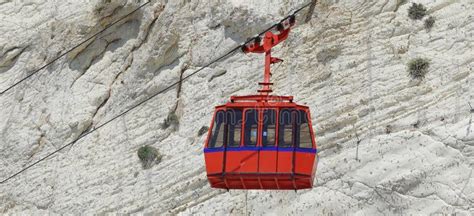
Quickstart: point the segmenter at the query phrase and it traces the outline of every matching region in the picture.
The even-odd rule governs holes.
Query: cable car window
[[[276,111],[274,110],[265,110],[263,114],[263,122],[262,141],[262,145],[265,147],[270,146],[274,146],[275,142],[276,128]]]
[[[241,137],[242,119],[242,110],[236,109],[232,109],[227,111],[227,117],[228,133],[227,137],[228,139],[227,146],[232,147],[236,147],[240,146]]]
[[[209,148],[218,148],[223,146],[224,142],[224,121],[225,113],[224,111],[220,111],[216,113],[216,114],[213,127],[210,141],[208,145]]]
[[[258,114],[257,110],[247,110],[245,113],[245,120],[244,139],[244,144],[247,146],[256,146],[257,142],[258,119]]]
[[[312,148],[312,140],[310,131],[311,129],[308,122],[307,115],[305,111],[300,110],[298,113],[299,114],[298,119],[299,119],[298,123],[299,131],[299,140],[298,138],[300,148]]]
[[[291,147],[293,146],[294,132],[293,128],[294,124],[294,109],[284,109],[280,111],[279,126],[279,147]]]

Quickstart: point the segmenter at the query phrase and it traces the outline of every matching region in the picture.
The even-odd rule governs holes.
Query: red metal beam
[[[283,21],[277,26],[278,34],[274,34],[271,30],[266,32],[263,38],[263,44],[260,37],[256,38],[253,42],[243,47],[243,51],[246,53],[265,53],[264,81],[258,84],[263,86],[259,91],[261,95],[269,95],[272,91],[270,87],[270,83],[271,73],[270,68],[273,63],[281,62],[282,60],[271,56],[271,49],[283,41],[287,39],[295,20],[294,15],[288,19]]]
[[[267,95],[247,95],[245,96],[231,96],[231,102],[246,101],[258,101],[256,102],[263,101],[267,101],[284,102],[288,102],[292,103],[293,101],[293,96],[287,96]]]

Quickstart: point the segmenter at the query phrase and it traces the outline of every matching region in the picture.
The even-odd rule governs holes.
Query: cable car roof
[[[303,105],[296,104],[293,100],[293,96],[288,96],[266,95],[248,95],[244,96],[232,96],[229,102],[225,104],[214,107],[217,109],[228,108],[244,108],[248,107],[257,108],[297,108],[308,109],[308,107]]]

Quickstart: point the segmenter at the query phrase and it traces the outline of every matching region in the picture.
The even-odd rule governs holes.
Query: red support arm
[[[275,34],[271,31],[267,31],[263,39],[263,44],[260,40],[256,40],[252,43],[244,46],[242,50],[246,53],[265,53],[265,63],[264,78],[264,82],[258,83],[264,87],[259,91],[262,95],[267,95],[272,91],[270,87],[273,84],[270,81],[271,74],[270,69],[270,65],[279,62],[283,60],[277,58],[271,57],[271,49],[278,44],[288,38],[291,28],[294,24],[294,17],[291,17],[286,24],[290,25],[285,30],[282,22],[278,26],[279,34]]]

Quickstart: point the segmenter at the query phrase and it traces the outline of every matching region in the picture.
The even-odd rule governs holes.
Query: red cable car
[[[266,32],[262,42],[260,38],[256,37],[251,44],[246,45],[242,48],[245,53],[265,53],[265,62],[264,81],[258,84],[263,86],[258,95],[238,96],[232,96],[229,102],[223,105],[217,106],[206,141],[204,151],[208,181],[213,188],[232,189],[258,189],[281,190],[294,190],[312,188],[317,165],[317,148],[312,127],[309,107],[295,104],[292,96],[281,96],[269,95],[272,91],[270,87],[270,65],[282,60],[271,56],[271,48],[287,38],[291,28],[295,22],[295,16],[290,16],[277,25],[278,34],[274,34],[271,30]]]

